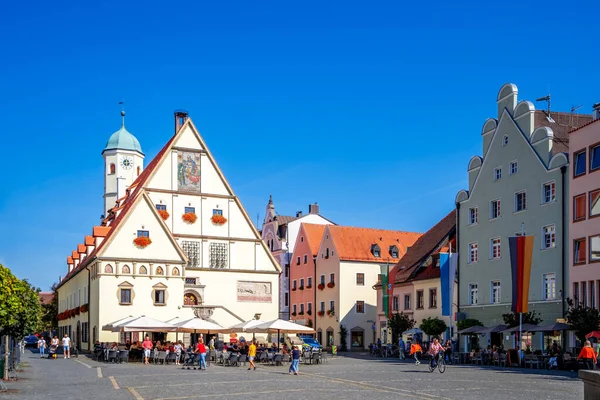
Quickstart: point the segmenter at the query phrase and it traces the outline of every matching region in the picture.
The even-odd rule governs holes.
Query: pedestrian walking
[[[256,347],[255,341],[254,339],[248,349],[248,354],[249,366],[248,370],[256,370],[255,360],[257,348]]]
[[[593,349],[589,340],[586,340],[585,344],[580,353],[577,360],[583,360],[584,365],[584,369],[593,370],[595,364],[597,360],[596,358],[596,354]]]
[[[150,354],[153,347],[153,345],[149,338],[148,334],[142,344],[142,346],[144,350],[145,364],[148,365],[149,363]]]
[[[199,369],[202,370],[206,370],[206,360],[205,362],[206,354],[206,347],[202,338],[200,338],[198,343],[197,345],[196,352],[199,353],[200,357],[199,362]]]
[[[398,345],[399,347],[399,359],[404,360],[405,358],[405,344],[401,336],[399,339]]]
[[[415,365],[419,365],[421,363],[419,359],[419,357],[422,352],[422,348],[418,342],[416,343],[411,345],[410,355],[413,356],[414,356],[415,361]]]
[[[299,370],[300,352],[298,348],[298,346],[293,346],[291,361],[291,364],[289,370],[289,374],[295,373],[294,374],[294,375],[298,375],[299,374]]]
[[[39,350],[40,354],[40,358],[44,358],[45,352],[46,342],[44,338],[45,337],[40,337],[40,338],[38,341],[37,346]]]
[[[70,358],[70,339],[67,333],[66,335],[66,332],[62,340],[63,349],[64,359]]]
[[[180,365],[181,356],[183,347],[181,341],[179,341],[174,345],[174,349],[176,356],[176,365]]]

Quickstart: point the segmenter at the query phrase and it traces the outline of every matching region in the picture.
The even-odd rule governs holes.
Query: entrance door
[[[327,331],[326,336],[327,334],[327,346],[331,347],[332,346],[334,345],[334,332],[332,331]]]
[[[80,321],[77,322],[76,333],[76,343],[78,351],[80,348],[81,350],[81,325]]]
[[[322,340],[322,331],[319,330],[317,333],[317,341],[323,346],[324,344]]]

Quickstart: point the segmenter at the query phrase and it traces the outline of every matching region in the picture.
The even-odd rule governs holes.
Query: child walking
[[[419,365],[421,363],[419,359],[419,354],[422,353],[422,348],[418,342],[416,343],[411,345],[410,355],[414,356],[415,361],[415,365]]]
[[[291,353],[292,357],[291,366],[290,364],[289,373],[290,374],[294,373],[294,375],[298,375],[299,373],[299,368],[300,352],[298,348],[298,346],[293,346],[293,349]]]

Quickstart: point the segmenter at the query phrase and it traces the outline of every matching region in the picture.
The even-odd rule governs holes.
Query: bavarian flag
[[[528,300],[530,281],[532,258],[532,254],[534,242],[534,236],[517,236],[515,237],[509,237],[509,246],[511,266],[512,284],[512,311],[516,313],[528,313]]]

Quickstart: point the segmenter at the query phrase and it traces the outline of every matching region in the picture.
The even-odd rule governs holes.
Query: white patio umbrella
[[[173,322],[178,332],[197,333],[202,333],[207,334],[227,331],[227,328],[224,328],[217,324],[197,317],[186,320]]]
[[[116,332],[140,332],[138,331],[147,332],[173,332],[178,328],[173,324],[157,320],[151,317],[146,316],[142,315],[143,316],[138,317],[118,323],[113,325],[113,329],[116,329]]]
[[[277,332],[278,336],[277,344],[279,349],[280,341],[280,333],[313,333],[316,331],[309,327],[301,325],[285,320],[279,319],[268,321],[257,325],[246,330],[249,332],[261,333],[259,332],[273,333]]]
[[[265,322],[254,319],[246,321],[236,324],[227,328],[226,327],[226,332],[232,333],[243,332],[247,332],[249,328],[250,329],[254,327],[263,323]]]
[[[103,326],[102,329],[103,331],[120,332],[120,330],[115,328],[116,325],[135,319],[135,317],[134,317],[130,315],[130,316],[123,318],[120,319]]]

